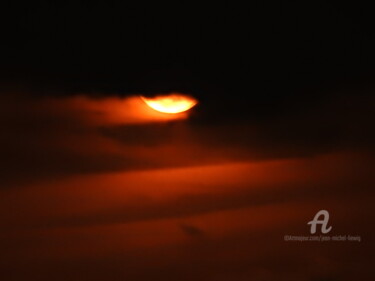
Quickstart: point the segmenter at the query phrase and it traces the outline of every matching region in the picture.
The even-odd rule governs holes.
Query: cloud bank
[[[1,271],[3,280],[151,280],[246,280],[250,277],[256,280],[352,280],[360,273],[371,275],[371,254],[374,249],[371,221],[375,212],[371,199],[374,195],[372,169],[374,165],[370,134],[364,133],[368,127],[366,110],[358,117],[349,112],[347,117],[341,119],[328,113],[335,107],[331,105],[318,116],[307,114],[299,118],[283,117],[284,121],[260,122],[199,122],[184,115],[172,120],[170,115],[140,114],[141,110],[150,110],[135,97],[125,98],[114,97],[97,99],[82,95],[73,97],[37,99],[3,97],[1,105],[1,120],[3,131],[0,143],[2,155],[0,201],[0,237],[2,242]],[[308,223],[319,209],[329,209],[334,234],[362,235],[362,243],[299,244],[283,241],[283,236],[289,234],[309,235]],[[325,120],[326,128],[316,124],[313,120]]]

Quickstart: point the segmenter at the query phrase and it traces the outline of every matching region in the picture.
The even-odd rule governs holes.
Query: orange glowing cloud
[[[154,98],[148,98],[141,96],[142,100],[150,107],[155,110],[159,112],[173,114],[184,112],[190,109],[196,105],[198,101],[192,97],[176,93],[171,93],[173,94],[158,96]]]
[[[53,109],[53,115],[57,114],[74,116],[75,119],[79,119],[89,126],[117,125],[126,124],[140,124],[171,121],[176,120],[186,119],[188,115],[182,108],[192,106],[192,102],[197,102],[193,99],[189,100],[183,100],[174,96],[172,98],[175,102],[175,114],[166,114],[154,109],[146,104],[139,96],[122,97],[111,97],[95,99],[84,95],[64,98],[55,98],[47,99],[37,104],[46,110]],[[164,100],[166,108],[168,102]]]

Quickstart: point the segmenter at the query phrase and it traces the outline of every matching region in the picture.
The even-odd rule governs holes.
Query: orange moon
[[[163,95],[157,96],[153,98],[149,98],[142,96],[140,96],[143,101],[151,108],[157,111],[164,113],[174,114],[183,112],[188,110],[195,106],[199,102],[192,97],[183,94],[171,93],[173,94]]]

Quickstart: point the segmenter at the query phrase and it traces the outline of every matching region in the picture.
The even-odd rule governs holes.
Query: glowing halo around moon
[[[148,98],[143,96],[140,96],[143,101],[151,108],[159,112],[173,114],[184,112],[190,109],[195,106],[198,102],[197,100],[190,96],[185,95],[177,93],[171,93],[173,94],[161,95],[152,98]]]

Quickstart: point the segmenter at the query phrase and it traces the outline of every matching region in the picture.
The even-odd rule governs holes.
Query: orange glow
[[[172,113],[170,114],[180,113],[186,111],[190,109],[197,104],[198,101],[192,97],[180,94],[172,94],[168,95],[158,96],[154,98],[148,98],[141,96],[142,99],[148,106],[157,111],[165,113]]]
[[[139,95],[120,98],[121,97],[110,97],[93,99],[85,95],[78,95],[73,97],[59,98],[53,98],[45,99],[37,104],[33,105],[34,107],[47,112],[51,111],[51,115],[68,116],[72,116],[87,126],[91,127],[94,126],[129,125],[166,122],[173,120],[181,120],[187,118],[187,112],[182,112],[178,114],[167,114],[157,111],[146,105]]]

